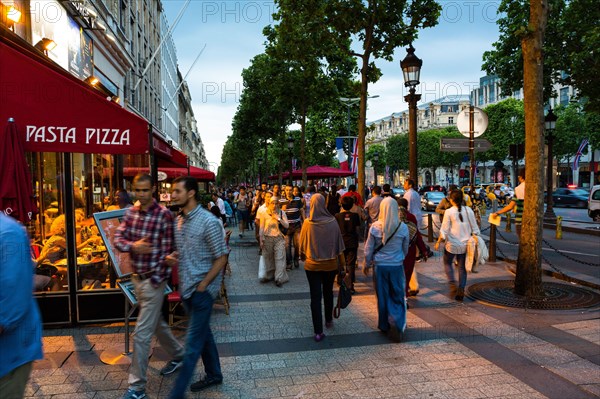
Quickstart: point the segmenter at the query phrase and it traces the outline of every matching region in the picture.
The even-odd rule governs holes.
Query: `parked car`
[[[421,200],[421,204],[422,210],[430,211],[434,211],[439,204],[445,196],[443,192],[435,191],[431,191],[429,192],[425,192]]]
[[[569,206],[581,208],[588,208],[588,193],[584,190],[577,188],[558,188],[552,193],[553,203],[556,206]]]
[[[600,185],[596,185],[591,189],[588,201],[588,216],[596,222],[600,222]]]
[[[402,188],[394,187],[396,188],[392,188],[392,195],[396,198],[401,198],[404,196],[405,190]]]

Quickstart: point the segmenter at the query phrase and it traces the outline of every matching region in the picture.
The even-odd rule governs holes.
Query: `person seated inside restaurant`
[[[117,210],[131,207],[133,204],[131,199],[127,191],[121,188],[116,194],[114,198],[113,202],[107,209],[107,211]]]
[[[45,241],[39,256],[35,259],[38,266],[44,263],[51,263],[53,264],[62,259],[66,258],[66,247],[67,249],[66,237],[65,216],[60,214],[53,222],[49,234],[49,238]],[[91,244],[98,244],[102,243],[101,237],[97,235],[93,235],[77,245],[77,252]]]

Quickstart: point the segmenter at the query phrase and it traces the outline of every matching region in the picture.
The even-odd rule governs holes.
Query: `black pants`
[[[330,323],[333,319],[333,286],[337,270],[324,272],[325,271],[310,271],[306,270],[306,273],[309,284],[311,301],[311,314],[315,334],[321,334],[323,331],[323,320],[321,302],[321,296],[324,300],[325,312],[325,321]]]
[[[352,284],[354,284],[356,280],[355,279],[355,274],[357,258],[357,252],[358,248],[346,248],[344,251],[345,260],[346,264],[346,273],[350,273],[351,279]],[[347,287],[350,288],[352,287]]]

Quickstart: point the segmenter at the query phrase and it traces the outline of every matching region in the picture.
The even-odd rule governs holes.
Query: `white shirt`
[[[525,182],[523,182],[517,186],[514,190],[516,198],[519,199],[525,199]]]
[[[461,213],[463,217],[463,221],[460,220],[458,208],[454,206],[445,211],[440,233],[441,237],[446,241],[445,248],[448,252],[455,254],[462,254],[466,252],[466,244],[473,233],[479,235],[480,231],[475,219],[473,211],[468,206],[461,206]]]
[[[418,224],[419,230],[422,226],[421,200],[420,196],[413,188],[409,188],[402,197],[408,201],[408,212],[412,213],[416,217]]]
[[[221,214],[223,215],[227,214],[226,213],[224,202],[221,198],[218,197],[217,200],[216,205],[217,205],[219,209]]]

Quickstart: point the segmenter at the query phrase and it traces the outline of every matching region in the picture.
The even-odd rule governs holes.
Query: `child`
[[[350,273],[352,284],[350,288],[352,294],[355,293],[354,285],[355,281],[355,272],[357,256],[357,252],[359,243],[359,236],[360,218],[358,214],[351,212],[354,204],[354,199],[350,196],[341,197],[342,212],[336,214],[335,216],[341,231],[345,247],[344,253],[346,264],[346,272]]]

